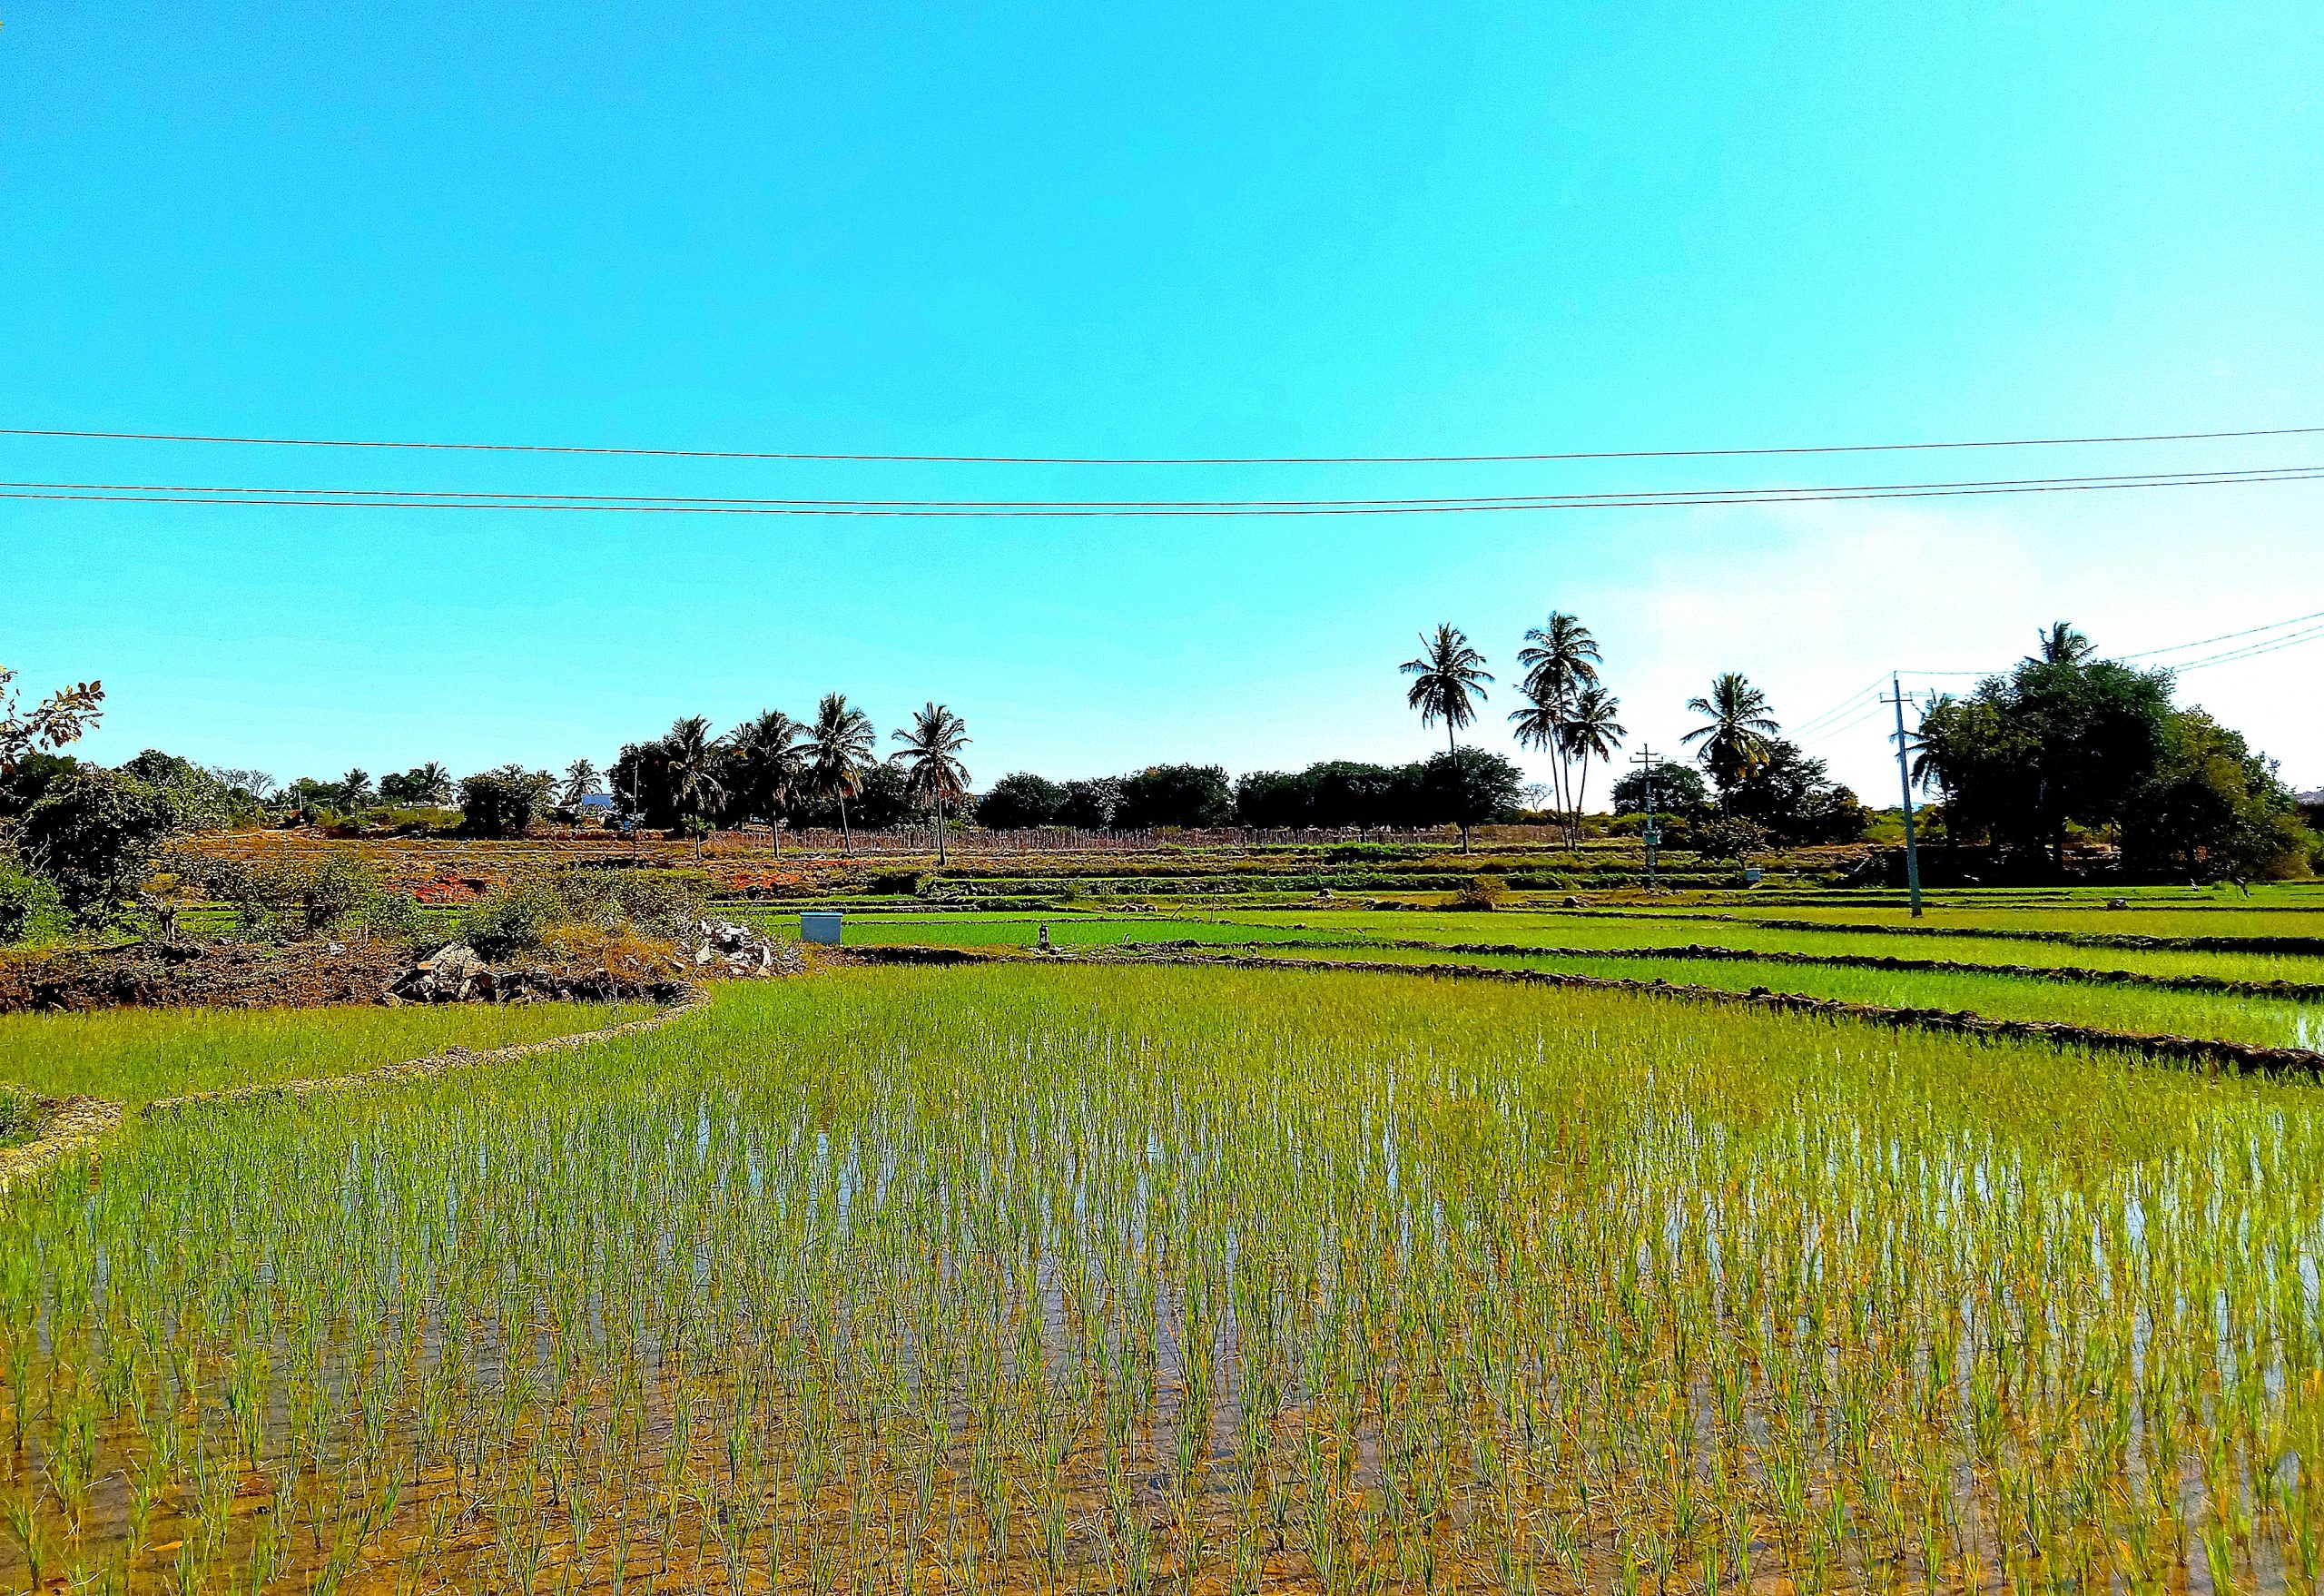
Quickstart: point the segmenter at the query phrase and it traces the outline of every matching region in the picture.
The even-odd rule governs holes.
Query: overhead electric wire
[[[1473,464],[1732,458],[1949,450],[2107,446],[2283,438],[2324,433],[2322,426],[2174,433],[1965,439],[1866,444],[1460,454],[1175,457],[1062,456],[725,449],[259,436],[73,429],[0,428],[0,437],[319,448],[575,455],[674,458],[840,463],[910,463],[1038,466],[1172,467]]]
[[[449,489],[271,488],[253,486],[21,481],[0,482],[0,498],[98,502],[292,506],[316,507],[562,511],[570,512],[946,518],[1071,518],[1488,513],[1543,509],[1673,507],[2137,489],[2324,480],[2324,464],[2304,464],[2206,471],[2154,472],[2097,476],[1653,490],[1454,498],[1161,500],[1002,500],[785,498],[483,492]]]
[[[2150,658],[2159,655],[2183,652],[2198,647],[2266,632],[2276,631],[2309,622],[2324,621],[2324,610],[2299,616],[2168,647],[2138,652],[2117,656],[2125,659]]]
[[[1857,709],[1866,697],[1876,694],[1886,680],[1885,676],[1858,689],[1833,706],[1793,728],[1795,734],[1810,734],[1827,722]]]
[[[2258,656],[2309,642],[2324,640],[2324,612],[2315,612],[2202,639],[2109,657],[2122,661],[2146,659],[2266,633],[2280,634],[2210,656],[2161,667],[2175,674]],[[1919,677],[1991,677],[2005,674],[2001,671],[1928,670],[1903,669],[1894,674]],[[2286,627],[2299,627],[2299,631],[2286,635]]]

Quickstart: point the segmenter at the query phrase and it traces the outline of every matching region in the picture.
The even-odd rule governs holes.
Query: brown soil
[[[123,1006],[241,1008],[378,1004],[394,1001],[387,989],[409,966],[410,952],[391,943],[361,941],[262,944],[220,942],[154,943],[0,960],[0,1013],[27,1010],[82,1010]],[[478,995],[487,1000],[674,1001],[684,988],[681,970],[645,973],[553,966],[498,971]]]
[[[383,942],[342,944],[139,943],[119,948],[36,956],[0,962],[0,1013],[28,1010],[76,1010],[121,1006],[201,1006],[234,1008],[380,1002],[386,985],[407,961],[401,951]]]

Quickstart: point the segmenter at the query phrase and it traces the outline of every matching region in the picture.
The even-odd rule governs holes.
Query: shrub
[[[460,937],[482,957],[499,961],[539,946],[551,928],[572,921],[571,909],[554,883],[540,877],[522,877],[511,882],[475,902],[460,919]]]
[[[365,922],[369,933],[384,941],[409,945],[417,943],[426,936],[431,921],[415,896],[406,892],[382,892],[376,895],[366,909]]]
[[[697,872],[618,872],[570,868],[556,874],[520,877],[476,902],[460,920],[460,934],[482,957],[497,961],[545,946],[566,932],[633,936],[665,942],[684,931],[701,913],[706,882]]]
[[[26,869],[13,853],[0,848],[0,944],[20,942],[61,930],[65,917],[63,902],[54,883]]]
[[[1742,861],[1752,853],[1765,852],[1768,840],[1767,830],[1752,821],[1729,817],[1714,817],[1694,825],[1690,841],[1694,851],[1703,859]]]
[[[512,764],[464,778],[459,784],[459,800],[465,826],[475,836],[488,838],[523,837],[552,807],[556,778],[547,771],[527,771],[521,764]]]
[[[1508,894],[1505,882],[1495,875],[1479,874],[1449,902],[1448,907],[1458,911],[1488,911],[1498,910],[1507,901]]]
[[[147,874],[154,849],[174,823],[170,802],[141,781],[99,767],[81,764],[59,776],[25,813],[18,836],[25,859],[53,882],[64,905],[84,922],[108,920],[130,901]]]

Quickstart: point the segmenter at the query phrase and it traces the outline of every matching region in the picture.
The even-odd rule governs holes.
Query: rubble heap
[[[695,944],[687,958],[695,973],[733,977],[799,974],[804,972],[804,958],[795,945],[770,941],[740,923],[704,919],[693,927]]]
[[[763,939],[747,927],[730,921],[704,920],[682,926],[680,950],[668,960],[675,979],[651,981],[613,973],[603,968],[583,972],[540,968],[495,968],[464,941],[439,945],[387,984],[386,994],[393,1001],[439,1003],[472,1001],[613,1000],[643,997],[668,1002],[683,992],[685,979],[742,979],[803,973],[805,962],[797,947]]]

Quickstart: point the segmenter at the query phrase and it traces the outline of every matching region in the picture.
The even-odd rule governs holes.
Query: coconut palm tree
[[[560,794],[560,802],[566,806],[576,805],[584,798],[603,791],[601,774],[592,761],[585,756],[576,759],[568,765]]]
[[[1508,716],[1513,726],[1513,737],[1520,746],[1549,753],[1552,755],[1552,780],[1549,785],[1551,812],[1562,815],[1564,809],[1564,788],[1561,778],[1565,732],[1571,700],[1528,695],[1526,704]]]
[[[711,735],[707,718],[696,715],[677,720],[664,741],[675,809],[684,820],[707,819],[708,801],[723,792],[714,773],[718,753],[717,741]],[[694,834],[695,858],[702,854],[703,827],[689,826]]]
[[[822,698],[807,743],[810,779],[814,791],[837,799],[842,824],[843,848],[852,852],[852,837],[846,810],[846,799],[861,793],[863,773],[873,762],[874,728],[864,713],[849,707],[843,695],[832,692]]]
[[[414,777],[413,787],[417,803],[438,806],[449,806],[454,795],[454,784],[448,767],[438,762],[429,760],[410,774]]]
[[[966,797],[968,773],[957,755],[970,744],[961,718],[946,707],[930,701],[914,715],[912,726],[892,732],[891,739],[904,745],[891,759],[905,768],[907,792],[916,801],[934,809],[940,868],[946,861],[946,807]]]
[[[1569,833],[1569,847],[1578,850],[1589,766],[1592,759],[1610,762],[1626,736],[1626,728],[1615,719],[1620,708],[1619,701],[1593,681],[1575,694],[1559,735],[1561,750],[1578,763],[1580,778],[1573,803],[1571,827]]]
[[[1715,676],[1709,695],[1689,700],[1687,710],[1706,717],[1705,723],[1682,736],[1682,744],[1700,744],[1696,754],[1719,789],[1723,808],[1733,787],[1765,763],[1772,752],[1772,741],[1781,728],[1770,713],[1766,695],[1739,673],[1729,672]]]
[[[1453,732],[1474,722],[1472,697],[1480,702],[1487,696],[1482,685],[1494,679],[1482,668],[1486,661],[1458,629],[1446,623],[1437,627],[1433,636],[1422,633],[1423,655],[1402,665],[1401,671],[1416,678],[1407,693],[1407,705],[1420,711],[1423,727],[1441,718],[1447,726],[1448,753],[1453,748]]]
[[[801,743],[808,729],[783,711],[770,709],[741,725],[729,734],[728,743],[741,756],[748,812],[761,814],[773,827],[781,811],[805,785],[809,750]],[[780,828],[773,831],[775,857],[780,858]]]
[[[2039,652],[2033,662],[2043,664],[2076,664],[2091,655],[2094,647],[2091,640],[2065,620],[2060,619],[2045,629],[2037,629]]]
[[[1517,659],[1525,671],[1523,690],[1530,700],[1557,712],[1547,719],[1561,720],[1572,697],[1583,687],[1597,681],[1600,652],[1590,630],[1570,613],[1552,611],[1541,626],[1528,629]],[[1560,806],[1564,808],[1571,783],[1561,741],[1553,734],[1537,745],[1553,754],[1553,785]]]

